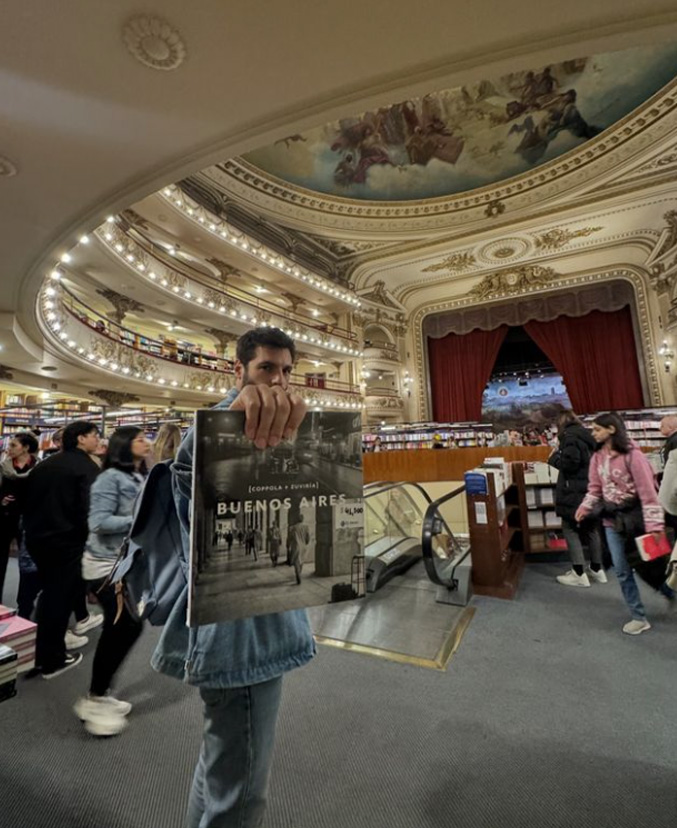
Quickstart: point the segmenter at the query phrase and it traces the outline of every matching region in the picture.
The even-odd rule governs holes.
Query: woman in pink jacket
[[[634,636],[651,629],[633,572],[626,556],[626,544],[644,532],[660,534],[664,527],[664,512],[658,500],[652,467],[638,446],[629,439],[624,423],[617,414],[608,413],[599,415],[593,420],[592,435],[599,446],[590,463],[587,493],[575,516],[578,522],[594,511],[602,514],[605,533],[615,570],[623,595],[632,617],[623,627],[623,632]],[[674,593],[663,582],[654,586],[670,600],[674,600]]]

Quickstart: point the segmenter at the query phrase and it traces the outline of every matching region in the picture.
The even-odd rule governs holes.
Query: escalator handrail
[[[428,504],[432,503],[431,499],[427,492],[423,489],[421,485],[417,483],[408,481],[403,481],[399,482],[382,484],[384,488],[374,491],[370,491],[363,495],[364,499],[377,495],[401,486],[412,486],[420,492],[424,497]],[[381,484],[375,483],[373,484],[367,484],[376,486]]]
[[[437,510],[440,505],[464,492],[466,488],[464,484],[434,501],[430,501],[423,521],[421,545],[424,564],[428,576],[432,582],[442,586],[450,587],[454,586],[454,573],[457,565],[466,558],[468,552],[456,563],[452,569],[450,577],[442,578],[439,574],[435,565],[436,557],[433,552],[432,545],[432,532],[434,520],[439,519],[449,535],[453,537],[453,533],[442,516]]]
[[[386,549],[381,552],[377,555],[367,557],[379,558],[384,555],[391,551],[404,541],[413,541],[418,543],[418,539],[410,535],[408,536],[404,536],[400,538],[394,543]]]

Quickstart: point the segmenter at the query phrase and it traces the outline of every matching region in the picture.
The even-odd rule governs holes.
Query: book
[[[11,617],[16,615],[17,610],[13,608],[10,608],[0,604],[0,621]]]
[[[671,552],[671,547],[665,533],[661,533],[658,540],[651,534],[646,534],[639,536],[635,539],[636,545],[643,561],[650,561],[660,557],[669,556]]]
[[[8,644],[14,649],[22,643],[36,640],[37,625],[29,620],[13,615],[0,621],[0,643]]]
[[[244,434],[244,413],[215,409],[196,412],[192,495],[188,624],[193,626],[297,609],[329,602],[333,585],[350,583],[356,598],[364,593],[363,578],[358,578],[359,567],[352,562],[364,556],[363,488],[360,414],[345,412],[308,412],[293,439],[259,451]]]

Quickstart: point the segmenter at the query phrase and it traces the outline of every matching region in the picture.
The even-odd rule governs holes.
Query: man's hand
[[[305,402],[299,395],[286,392],[280,386],[254,385],[246,385],[231,405],[229,410],[244,410],[246,416],[245,425],[245,434],[260,449],[278,445],[282,439],[289,439],[298,428],[304,417],[307,409]]]
[[[587,512],[586,512],[581,508],[583,507],[579,507],[576,512],[574,518],[577,523],[580,523],[586,516]]]

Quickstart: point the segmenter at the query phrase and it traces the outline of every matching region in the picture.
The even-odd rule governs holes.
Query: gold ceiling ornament
[[[422,272],[436,272],[446,270],[454,273],[458,273],[476,266],[477,262],[474,253],[467,252],[456,253],[449,256],[440,262],[424,268]]]
[[[385,306],[385,307],[398,309],[399,305],[392,300],[386,290],[385,284],[385,280],[377,280],[374,284],[373,289],[370,293],[362,295],[361,299]]]
[[[116,391],[108,389],[95,389],[88,392],[91,395],[97,397],[107,403],[110,407],[119,408],[126,403],[138,402],[140,399],[138,396],[131,393]]]
[[[545,287],[561,276],[554,269],[537,265],[524,265],[510,269],[488,274],[465,295],[485,300],[513,294],[526,292]]]
[[[667,234],[664,239],[660,250],[656,255],[662,255],[674,247],[677,242],[677,210],[670,210],[663,215],[663,218],[666,223]]]
[[[224,284],[226,284],[229,276],[234,275],[240,276],[241,274],[237,269],[228,263],[221,259],[216,257],[210,257],[205,260],[217,269],[220,281]]]
[[[112,319],[120,325],[131,310],[137,313],[142,313],[146,310],[143,305],[137,301],[131,298],[118,293],[108,288],[104,289],[97,289],[96,292],[109,302],[113,306],[114,310],[111,314]]]
[[[18,171],[16,164],[11,160],[5,156],[0,155],[0,177],[12,177],[16,175]]]
[[[122,28],[122,38],[128,50],[139,62],[152,69],[167,71],[173,70],[179,67],[185,59],[187,52],[185,44],[177,30],[172,27],[167,21],[157,16],[137,15],[128,19]]]
[[[229,343],[237,340],[239,335],[217,328],[209,328],[204,330],[208,335],[214,338],[221,349],[225,352]]]
[[[137,212],[131,208],[127,208],[120,213],[119,216],[126,228],[139,227],[146,230],[150,229],[149,222]]]
[[[486,217],[490,218],[499,216],[504,213],[506,208],[505,203],[497,199],[488,203],[484,212]]]
[[[534,238],[536,250],[543,251],[554,250],[558,250],[565,245],[574,239],[589,236],[603,229],[600,225],[596,227],[588,227],[575,230],[571,230],[560,228],[554,228],[538,235]]]
[[[667,268],[665,262],[657,262],[650,266],[649,271],[649,281],[652,288],[659,296],[664,294],[671,293],[676,281],[676,276],[674,268],[677,263],[677,258],[675,258],[669,268]]]

